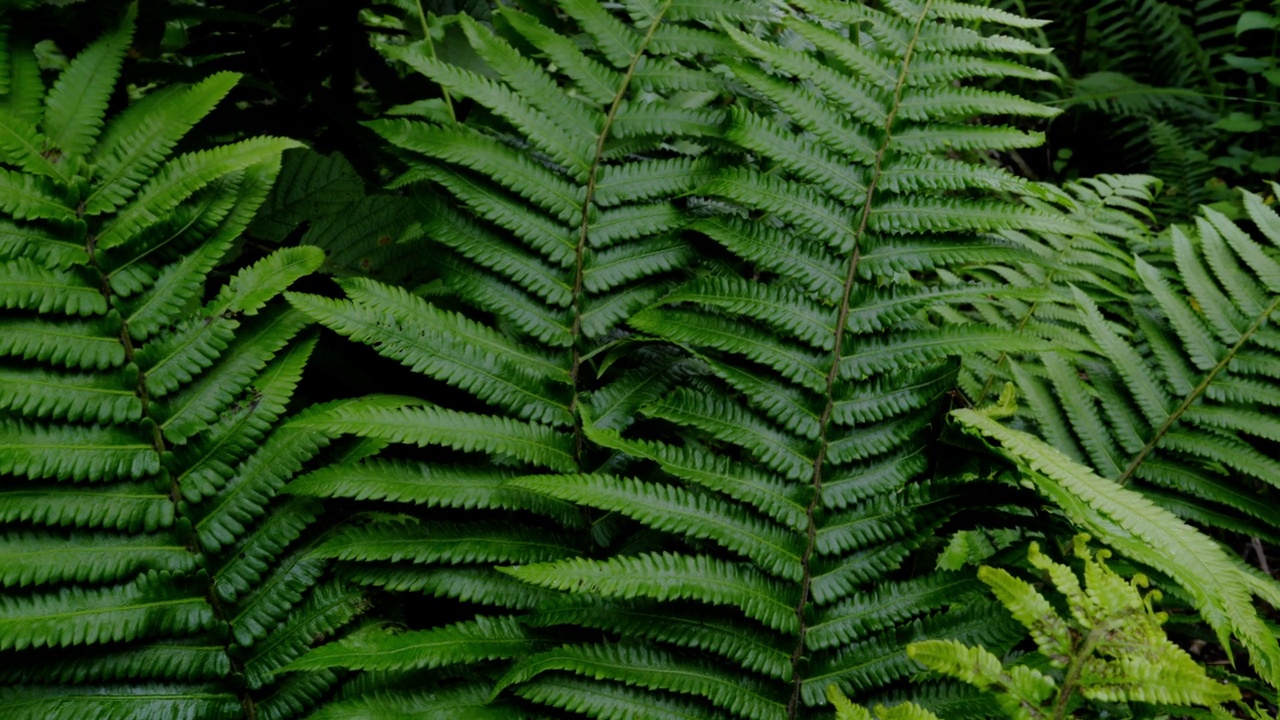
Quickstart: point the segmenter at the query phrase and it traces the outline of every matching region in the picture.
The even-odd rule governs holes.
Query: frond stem
[[[572,306],[573,318],[571,332],[573,343],[570,382],[573,394],[569,407],[570,414],[574,416],[575,458],[581,463],[584,441],[580,418],[576,412],[580,396],[579,376],[583,360],[578,341],[582,322],[582,294],[585,276],[584,257],[590,231],[590,214],[600,167],[611,128],[625,99],[638,64],[648,48],[657,29],[674,0],[666,0],[654,17],[640,46],[628,65],[618,89],[606,114],[601,130],[597,137],[583,201],[578,237],[575,248],[575,272],[572,293]]]
[[[1085,663],[1090,657],[1099,643],[1111,629],[1104,626],[1092,628],[1081,646],[1077,647],[1065,676],[1052,712],[1052,720],[1064,720],[1069,701],[1078,688],[1079,680]]]
[[[1277,297],[1253,322],[1238,340],[1182,402],[1166,419],[1142,448],[1129,463],[1122,474],[1115,479],[1120,486],[1126,484],[1141,465],[1172,427],[1181,417],[1207,390],[1219,373],[1223,371],[1250,339],[1256,334],[1263,324],[1280,306],[1280,297]]]
[[[146,384],[146,373],[139,371],[134,392],[141,404],[141,416],[152,422],[152,446],[156,453],[162,456],[168,450],[159,421],[155,422],[150,413],[151,399]],[[96,255],[97,236],[90,234],[87,239],[85,249],[89,259],[89,264],[98,275],[100,282],[99,291],[106,302],[109,311],[114,308],[114,294],[110,286],[110,273],[104,271]],[[231,629],[231,622],[218,597],[211,577],[205,589],[207,599],[218,622]],[[257,720],[258,716],[256,704],[246,684],[240,682],[237,688],[237,696],[247,720]],[[130,333],[128,321],[121,317],[119,340],[124,349],[126,365],[136,363],[136,350]],[[174,508],[175,515],[181,515],[181,491],[178,479],[170,473],[166,473],[170,480],[169,499]],[[232,633],[228,632],[224,650],[236,675],[240,676],[243,666],[232,651]],[[201,554],[194,532],[189,530],[189,536],[184,538],[187,550],[193,554]]]
[[[432,59],[436,58],[434,43],[431,36],[431,31],[421,0],[415,0],[418,16],[422,29],[425,43]],[[443,101],[450,118],[456,123],[457,117],[449,89],[441,87]]]
[[[806,612],[812,583],[811,562],[816,543],[816,513],[821,506],[825,457],[829,449],[828,432],[835,405],[835,389],[838,381],[844,342],[860,258],[860,245],[869,224],[874,196],[883,173],[883,161],[893,138],[892,132],[914,51],[933,0],[926,0],[922,5],[909,43],[904,53],[900,73],[895,85],[891,105],[884,122],[884,139],[876,154],[853,244],[836,323],[831,366],[826,377],[824,409],[819,419],[819,447],[814,461],[812,481],[813,495],[806,509],[806,546],[801,559],[802,571],[801,594],[795,611],[798,621],[797,641],[791,656],[792,691],[787,708],[787,719],[796,720],[799,712],[803,682],[802,666],[807,634]]]

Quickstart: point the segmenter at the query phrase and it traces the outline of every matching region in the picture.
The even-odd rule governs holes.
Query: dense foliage
[[[946,0],[544,0],[373,4],[173,2],[19,3],[0,8],[0,718],[799,718],[867,715],[845,698],[892,718],[1065,717],[1087,699],[1122,717],[1270,717],[1280,685],[1279,586],[1270,574],[1278,453],[1280,236],[1264,88],[1280,79],[1260,35],[1280,31],[1276,10],[1223,2],[975,3]],[[1113,550],[1122,572],[1153,577],[1169,599],[1139,591],[1071,537],[1082,531]],[[1083,151],[1100,116],[1119,167],[1101,167]],[[74,13],[93,14],[119,29],[91,37]],[[1094,169],[1155,173],[1083,177]]]
[[[907,655],[935,671],[996,693],[1003,715],[1020,720],[1053,720],[1105,713],[1097,704],[1106,701],[1136,701],[1173,705],[1206,705],[1225,715],[1221,703],[1240,698],[1238,689],[1212,681],[1188,653],[1168,640],[1161,626],[1168,617],[1152,610],[1159,591],[1142,594],[1148,580],[1140,574],[1128,582],[1106,565],[1107,550],[1092,556],[1087,547],[1088,535],[1076,535],[1073,554],[1084,563],[1083,582],[1070,567],[1047,558],[1033,541],[1028,558],[1033,567],[1045,573],[1070,610],[1065,617],[1034,586],[1001,568],[981,567],[977,574],[1016,620],[1026,628],[1037,648],[1034,660],[1005,667],[1000,658],[981,647],[968,647],[951,640],[931,640],[908,645]],[[834,685],[827,692],[837,708],[837,720],[871,720],[866,710],[853,706]],[[896,717],[928,719],[937,717],[909,702],[891,708],[877,707],[876,714],[883,719]]]

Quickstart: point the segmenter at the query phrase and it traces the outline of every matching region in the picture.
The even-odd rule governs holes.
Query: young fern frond
[[[1076,524],[1100,538],[1127,557],[1155,569],[1173,579],[1186,593],[1205,621],[1213,627],[1225,647],[1232,636],[1239,640],[1249,652],[1251,663],[1262,677],[1274,685],[1280,672],[1280,647],[1252,604],[1254,596],[1266,597],[1253,588],[1253,583],[1220,545],[1192,528],[1176,516],[1136,492],[1104,478],[1030,434],[1005,427],[978,411],[954,410],[952,415],[965,432],[980,438],[1017,466],[1022,479],[1031,483]]]
[[[269,137],[175,156],[173,149],[234,85],[238,77],[222,73],[188,88],[161,89],[116,115],[107,112],[133,31],[128,19],[69,62],[51,89],[11,82],[0,116],[5,183],[32,192],[9,196],[0,226],[0,306],[6,308],[0,345],[0,567],[5,599],[0,614],[0,715],[12,719],[62,717],[287,718],[315,702],[334,679],[329,673],[301,673],[280,680],[274,674],[324,633],[337,631],[363,609],[364,598],[323,579],[307,533],[319,510],[312,501],[278,501],[280,487],[331,439],[309,421],[337,406],[288,416],[288,406],[316,340],[303,334],[307,321],[277,298],[288,285],[319,267],[323,256],[312,247],[273,253],[220,279],[214,274],[267,194],[289,141]],[[35,67],[28,48],[6,39],[4,49],[11,68]]]
[[[1016,720],[1062,720],[1077,717],[1081,706],[1076,693],[1087,701],[1158,704],[1164,706],[1208,705],[1215,718],[1225,714],[1220,703],[1240,699],[1240,689],[1212,680],[1186,651],[1169,641],[1161,627],[1166,616],[1152,609],[1159,593],[1141,594],[1148,581],[1140,575],[1127,582],[1104,563],[1109,551],[1088,552],[1088,535],[1078,535],[1074,542],[1075,556],[1084,563],[1083,584],[1071,568],[1047,558],[1033,541],[1029,553],[1030,564],[1049,577],[1071,612],[1069,621],[1035,587],[1000,568],[983,566],[978,573],[1013,616],[1031,632],[1048,667],[1035,655],[1007,664],[989,651],[950,640],[930,640],[909,645],[908,655],[929,669],[992,693],[1004,716]],[[834,685],[827,690],[839,717],[869,717],[865,710],[852,705]],[[937,717],[910,703],[894,708],[909,717]],[[893,717],[883,708],[877,708],[878,717]]]

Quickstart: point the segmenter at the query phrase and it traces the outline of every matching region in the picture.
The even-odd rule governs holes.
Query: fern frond
[[[39,368],[0,367],[0,407],[29,417],[62,420],[95,422],[102,425],[117,424],[138,420],[142,413],[141,401],[129,389],[129,372],[102,374],[56,372]]]
[[[601,680],[557,674],[539,677],[537,684],[519,687],[514,691],[522,697],[542,705],[563,709],[592,717],[621,719],[635,708],[644,713],[644,717],[656,720],[709,720],[722,712],[692,700],[655,693]]]
[[[299,538],[310,523],[314,522],[318,514],[316,505],[313,501],[301,500],[274,507],[272,512],[253,533],[236,546],[232,558],[221,567],[213,580],[213,590],[222,601],[235,602],[241,594],[248,592],[257,584],[270,568],[270,563],[280,556],[291,543]]]
[[[1277,470],[1274,459],[1258,447],[1277,432],[1266,415],[1272,385],[1267,378],[1275,345],[1264,329],[1276,306],[1277,267],[1264,250],[1280,240],[1275,212],[1254,193],[1242,194],[1250,227],[1206,207],[1193,228],[1173,227],[1164,242],[1144,224],[1125,222],[1152,204],[1151,194],[1138,193],[1125,178],[1099,178],[1091,184],[1101,224],[1097,253],[1122,258],[1135,250],[1137,255],[1104,276],[1090,271],[1076,279],[1045,276],[1046,285],[1072,283],[1073,304],[1032,310],[1053,325],[1084,330],[1090,342],[1075,352],[1019,358],[1012,376],[1028,398],[1032,419],[1046,438],[1077,460],[1087,460],[1098,474],[1140,491],[1192,522],[1237,532],[1262,519],[1269,534],[1273,524],[1258,503],[1258,487],[1271,484]],[[1063,413],[1046,394],[1050,389],[1062,401]],[[991,388],[999,372],[992,374],[984,386]]]
[[[803,527],[804,515],[803,493],[774,475],[747,464],[735,463],[723,456],[710,455],[691,449],[625,439],[613,433],[596,429],[589,423],[585,431],[596,443],[639,457],[655,461],[667,472],[674,476],[724,494],[754,507],[797,531]]]
[[[715,541],[727,550],[744,555],[764,570],[785,579],[795,580],[802,576],[800,549],[794,536],[750,515],[738,512],[726,503],[670,486],[639,482],[623,478],[582,476],[547,476],[540,478],[518,478],[511,485],[610,512],[616,512],[636,519],[655,529]]]
[[[303,549],[277,559],[277,567],[257,585],[253,593],[243,597],[227,620],[237,644],[249,649],[286,621],[289,613],[302,602],[307,591],[316,586],[325,568],[323,561],[308,556]]]
[[[1137,493],[1103,479],[1029,434],[1009,429],[972,410],[956,410],[952,415],[969,433],[994,440],[1036,486],[1077,523],[1091,530],[1124,554],[1170,576],[1189,593],[1193,603],[1224,642],[1232,634],[1249,650],[1251,662],[1264,677],[1274,678],[1280,665],[1280,651],[1250,602],[1253,592],[1220,546]],[[1158,552],[1152,548],[1177,548],[1174,553]]]
[[[284,150],[297,146],[296,142],[275,138],[256,138],[210,150],[199,151],[178,157],[161,166],[151,179],[138,190],[134,199],[103,225],[101,233],[97,237],[97,247],[102,250],[108,250],[124,244],[149,227],[155,224],[180,203],[218,178],[268,160],[277,159]]]
[[[167,495],[156,490],[151,483],[114,483],[107,487],[69,487],[32,482],[0,492],[0,521],[7,523],[29,523],[54,527],[97,528],[135,532],[144,531],[149,532],[172,525],[175,515],[174,508]]]
[[[478,720],[518,720],[521,711],[511,704],[489,703],[489,689],[481,683],[472,682],[459,685],[418,689],[374,691],[327,704],[313,716],[319,720],[338,720],[355,716],[380,717],[420,714],[430,712],[444,718],[460,720],[471,718]]]
[[[61,582],[91,583],[121,577],[148,570],[182,573],[194,570],[196,559],[166,536],[116,536],[104,534],[78,534],[71,538],[43,535],[11,533],[0,539],[0,557],[4,560],[0,580],[6,586],[19,587],[54,584]],[[78,551],[72,556],[65,551],[68,540],[78,544]]]
[[[127,111],[107,126],[101,140],[93,149],[92,157],[100,183],[84,201],[86,215],[94,215],[113,210],[121,206],[158,166],[182,137],[228,93],[240,78],[236,73],[220,73],[209,77],[186,90],[166,95],[155,104]]]
[[[3,420],[0,424],[0,472],[35,479],[44,478],[75,481],[88,481],[126,479],[139,479],[160,470],[159,457],[152,446],[129,431],[113,427],[86,427],[71,429]]]
[[[14,682],[27,684],[50,683],[73,685],[96,681],[127,681],[131,684],[148,679],[168,679],[185,682],[210,682],[230,672],[230,660],[223,649],[217,645],[203,646],[188,644],[155,644],[122,649],[82,649],[78,657],[36,660],[7,672],[8,678]]]
[[[567,424],[568,409],[559,399],[555,381],[563,377],[550,358],[521,348],[499,334],[458,314],[444,312],[407,293],[365,284],[351,284],[352,302],[337,302],[303,296],[291,296],[295,305],[323,323],[358,341],[379,344],[379,351],[419,372],[430,375],[475,393],[483,400],[509,408],[531,420],[559,425]]]
[[[273,680],[273,676],[312,645],[317,635],[323,635],[337,631],[361,613],[366,607],[367,601],[358,589],[344,587],[334,582],[320,586],[308,596],[305,602],[293,610],[287,620],[255,644],[253,656],[245,668],[246,682],[253,688],[265,687]]]
[[[134,30],[134,14],[131,10],[118,29],[105,35],[93,43],[72,60],[50,89],[46,97],[42,128],[53,149],[74,157],[87,155],[103,125],[103,117]]]
[[[348,528],[326,541],[318,550],[318,555],[352,561],[407,561],[417,564],[439,563],[450,565],[462,565],[480,562],[489,563],[537,562],[554,560],[572,556],[577,548],[557,539],[545,537],[546,533],[524,528],[509,529],[498,526],[473,523],[424,527],[413,523],[384,522],[361,527]]]
[[[439,445],[465,451],[491,452],[554,470],[566,471],[575,467],[567,438],[547,426],[504,418],[466,414],[440,408],[407,408],[400,410],[373,408],[363,412],[335,412],[331,418],[322,421],[327,431],[338,433],[346,432],[398,443],[412,443],[420,446]]]
[[[1007,280],[995,274],[964,286],[949,269],[962,262],[1034,258],[1035,251],[987,238],[990,232],[1086,234],[1050,206],[1062,196],[1003,173],[968,168],[954,157],[1036,142],[1034,132],[971,124],[975,114],[1047,118],[1057,111],[991,90],[958,87],[972,78],[1044,76],[1010,59],[1039,47],[961,26],[974,21],[1029,26],[1012,16],[953,3],[855,5],[812,1],[779,7],[723,2],[563,0],[533,11],[499,8],[491,26],[461,16],[442,21],[465,46],[465,65],[427,42],[388,49],[390,59],[438,86],[432,111],[372,124],[407,166],[394,185],[413,195],[425,237],[445,247],[439,279],[415,295],[365,280],[343,282],[344,300],[292,294],[295,308],[450,389],[432,405],[335,410],[307,422],[324,431],[432,450],[395,449],[418,462],[370,460],[315,471],[294,489],[373,513],[320,546],[345,576],[368,586],[437,597],[464,626],[479,608],[536,625],[536,636],[563,634],[566,646],[519,660],[528,647],[483,661],[461,681],[453,647],[405,646],[394,667],[421,668],[422,690],[345,703],[355,712],[421,708],[435,687],[498,681],[491,708],[618,717],[688,715],[796,718],[822,704],[826,684],[878,688],[910,673],[906,639],[953,637],[1008,645],[1010,622],[998,622],[989,603],[947,612],[942,587],[913,579],[908,559],[963,508],[952,484],[923,482],[934,458],[927,448],[960,352],[1045,350],[1049,342],[995,327],[940,328],[938,321],[977,305]],[[459,626],[428,619],[408,637],[450,639]],[[893,578],[897,604],[878,614],[864,608]],[[368,673],[350,682],[352,693],[385,681]],[[335,644],[310,656],[315,662],[347,652]],[[475,698],[458,696],[458,713],[477,711]],[[691,248],[705,249],[709,260],[691,268]],[[661,628],[653,607],[674,619]],[[571,521],[572,504],[589,510]]]
[[[979,592],[981,587],[970,577],[939,574],[917,578],[899,583],[884,583],[872,593],[851,597],[830,607],[821,622],[810,625],[808,638],[813,649],[824,649],[847,644],[871,631],[881,630],[913,619],[943,605],[958,602]]]
[[[243,711],[236,696],[207,685],[178,685],[166,683],[134,683],[126,686],[95,684],[78,685],[71,688],[31,685],[0,691],[0,709],[16,719],[31,720],[61,715],[103,720],[120,716],[155,717],[177,720],[234,720]]]
[[[135,639],[161,633],[188,633],[208,629],[216,621],[212,608],[200,598],[176,592],[169,586],[167,573],[147,573],[130,582],[91,590],[75,587],[65,587],[55,593],[5,598],[0,623],[0,649],[8,650],[115,642]]]
[[[282,718],[317,700],[337,678],[330,673],[298,673],[279,683],[270,673],[318,640],[298,627],[334,633],[364,608],[356,593],[308,598],[325,567],[307,552],[317,508],[308,500],[279,503],[280,515],[261,520],[281,487],[328,438],[315,428],[291,446],[285,415],[314,341],[293,341],[306,322],[276,297],[323,260],[315,248],[293,248],[249,261],[222,286],[212,281],[270,189],[289,141],[259,138],[170,158],[174,147],[235,83],[232,75],[218,75],[189,89],[156,88],[118,114],[110,107],[133,27],[132,11],[122,24],[72,58],[46,95],[30,45],[2,38],[7,95],[0,113],[1,215],[0,305],[10,311],[1,319],[0,420],[0,563],[0,664],[5,668],[0,713],[8,717]],[[252,646],[280,626],[287,632],[259,658]],[[301,626],[287,623],[295,607],[307,608]],[[252,688],[243,681],[245,667],[256,668]]]

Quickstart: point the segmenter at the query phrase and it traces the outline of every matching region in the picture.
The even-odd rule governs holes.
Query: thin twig
[[[1252,547],[1257,557],[1259,568],[1266,574],[1270,576],[1271,574],[1266,554],[1260,538],[1255,536],[1251,538]]]

